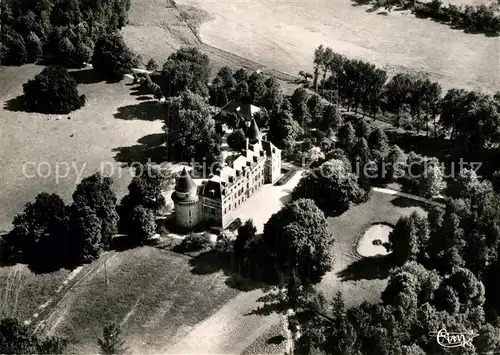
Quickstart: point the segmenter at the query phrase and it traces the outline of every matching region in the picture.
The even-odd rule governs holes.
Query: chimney
[[[251,166],[251,162],[249,161],[247,161],[246,164],[247,166]]]
[[[228,181],[229,183],[233,183],[234,181],[234,177],[233,176],[229,176],[228,179]]]
[[[240,177],[241,175],[241,171],[240,170],[236,170],[236,177]]]

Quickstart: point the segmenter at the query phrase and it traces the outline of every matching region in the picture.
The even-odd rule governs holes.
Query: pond
[[[364,234],[358,242],[357,249],[358,254],[365,257],[377,256],[381,256],[389,254],[389,253],[383,244],[389,241],[388,237],[393,228],[386,224],[381,223],[377,223],[372,225],[366,230]]]

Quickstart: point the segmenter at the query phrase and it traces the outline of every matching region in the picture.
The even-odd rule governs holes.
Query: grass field
[[[78,86],[80,93],[87,96],[88,101],[85,107],[68,115],[47,115],[13,110],[11,100],[22,94],[22,85],[41,71],[44,67],[33,65],[27,65],[20,67],[0,67],[0,164],[2,168],[0,172],[0,230],[10,228],[13,216],[23,209],[24,204],[34,199],[37,194],[43,191],[59,194],[68,203],[80,177],[84,177],[100,170],[102,163],[106,164],[103,172],[115,176],[114,188],[120,198],[123,195],[131,178],[129,168],[120,169],[124,162],[139,159],[156,148],[164,136],[161,129],[162,123],[154,101],[142,101],[143,97],[135,95],[133,89],[125,81],[117,84],[108,84],[94,80],[85,70],[81,71],[80,79],[84,82]],[[55,170],[58,163],[60,167],[60,175],[64,176],[56,181]],[[26,163],[32,163],[24,172],[22,167]],[[40,165],[39,174],[35,170]],[[66,165],[70,168],[66,172]]]
[[[201,10],[202,15],[198,15],[196,25],[205,20],[201,25],[199,37],[203,41],[202,49],[209,51],[214,62],[238,66],[259,66],[248,61],[260,62],[260,67],[269,71],[273,68],[294,75],[300,70],[311,71],[313,51],[320,43],[329,46],[336,52],[355,58],[367,60],[394,73],[398,71],[421,71],[429,74],[431,78],[440,82],[445,88],[458,87],[488,91],[500,90],[500,38],[468,34],[438,23],[395,12],[385,16],[367,12],[369,7],[359,6],[348,0],[321,1],[317,0],[304,2],[279,0],[265,1],[254,0],[250,1],[180,0],[180,6],[188,5]],[[163,28],[161,18],[176,18],[174,7],[166,10],[164,1],[135,0],[131,13],[131,25],[125,29],[125,35],[129,44],[142,53],[159,57],[161,63],[178,45],[198,43],[198,39],[186,25],[180,34]],[[177,21],[175,26],[176,30],[183,29],[182,21]],[[218,52],[214,47],[224,50]]]
[[[402,216],[408,215],[415,211],[426,213],[421,203],[404,198],[372,191],[370,199],[366,202],[351,208],[340,216],[328,219],[330,230],[334,235],[336,242],[332,249],[334,256],[334,263],[333,270],[325,275],[318,288],[328,296],[333,296],[338,290],[342,291],[348,307],[355,306],[365,301],[372,302],[379,302],[381,292],[386,287],[387,269],[386,259],[377,257],[367,258],[362,258],[355,252],[357,243],[369,226],[379,222],[393,224]]]

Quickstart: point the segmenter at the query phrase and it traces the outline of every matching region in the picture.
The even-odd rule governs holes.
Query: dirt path
[[[16,315],[20,293],[22,288],[23,282],[22,265],[18,264],[13,266],[9,272],[5,285],[2,288],[0,294],[0,317],[11,317]]]
[[[239,294],[225,305],[213,315],[193,328],[185,337],[173,346],[163,349],[161,353],[178,354],[238,354],[242,352],[249,346],[270,327],[280,323],[280,316],[276,314],[265,316],[249,314],[261,304],[257,300],[265,294],[261,290],[257,290]]]
[[[105,267],[105,263],[114,258],[117,254],[113,252],[106,252],[94,263],[89,265],[81,266],[75,269],[57,289],[52,297],[38,307],[39,311],[33,315],[31,319],[25,321],[25,325],[37,322],[35,326],[35,332],[49,336],[53,334],[57,326],[63,319],[70,306],[77,296],[77,288],[81,285],[93,279],[95,275]],[[52,308],[48,306],[53,305]]]

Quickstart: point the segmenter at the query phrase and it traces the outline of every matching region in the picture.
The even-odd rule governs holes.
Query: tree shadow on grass
[[[26,104],[24,99],[24,95],[21,95],[17,97],[6,101],[4,105],[4,109],[14,112],[26,112],[31,113],[36,111],[34,111],[29,109]]]
[[[338,272],[337,275],[344,281],[372,280],[377,279],[384,279],[388,277],[390,269],[394,266],[391,255],[384,256],[364,257],[348,265],[345,269]]]
[[[155,134],[151,134],[143,137],[138,140],[139,144],[131,146],[116,148],[112,150],[117,154],[114,156],[115,161],[129,165],[135,162],[145,163],[150,162],[159,164],[166,161],[166,153],[167,153],[165,145],[166,139],[166,135],[163,133],[157,133]]]
[[[419,207],[426,211],[429,210],[430,206],[429,204],[419,201],[399,196],[391,200],[391,204],[396,207],[405,208],[415,207]]]
[[[141,101],[146,101],[151,100],[153,99],[149,96],[141,95],[143,96],[138,96],[136,99],[136,100]]]
[[[166,111],[162,104],[157,101],[144,101],[134,105],[129,105],[118,108],[118,112],[114,114],[115,118],[126,120],[137,120],[154,121],[164,119],[166,118]]]
[[[70,75],[75,79],[78,84],[85,84],[83,85],[92,84],[98,83],[104,80],[91,68],[89,69],[83,69],[70,72]]]
[[[206,275],[215,273],[221,271],[227,276],[226,285],[232,288],[245,292],[263,288],[267,285],[261,282],[252,280],[244,276],[237,264],[234,260],[232,252],[213,249],[202,253],[190,259],[189,263],[192,268],[191,273],[198,275]]]

